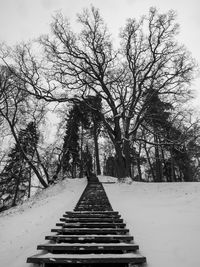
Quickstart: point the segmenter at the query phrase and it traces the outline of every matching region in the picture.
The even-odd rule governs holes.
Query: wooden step
[[[124,234],[129,232],[129,230],[128,229],[118,228],[104,228],[106,229],[98,228],[60,228],[56,229],[52,229],[51,232],[55,232],[63,234],[72,234],[70,235],[76,234],[80,234],[84,235],[89,234],[106,234],[104,235],[112,234]]]
[[[93,212],[89,213],[67,213],[63,215],[63,217],[70,218],[119,218],[122,216],[117,214],[116,214],[100,213]]]
[[[98,214],[64,214],[63,217],[68,218],[99,218],[118,219],[122,216],[120,215],[114,215]]]
[[[103,211],[108,209],[106,208],[105,204],[104,204],[100,206],[98,205],[99,206],[87,205],[82,205],[77,208],[77,211]]]
[[[87,213],[92,214],[90,213],[94,214],[98,213],[96,214],[103,214],[101,213],[106,214],[110,214],[117,215],[120,213],[116,211],[67,211],[66,214],[72,213],[81,214],[89,214]]]
[[[27,259],[27,263],[51,263],[58,264],[56,263],[75,264],[85,264],[106,263],[125,263],[140,264],[146,262],[146,261],[145,257],[144,257],[139,254],[131,252],[132,253],[116,254],[56,254],[48,253],[35,255]]]
[[[95,208],[97,207],[93,208],[95,207],[85,208],[86,207],[81,208],[83,207],[80,208],[79,206],[78,210],[81,211],[86,211],[84,210],[91,211],[98,211],[102,210],[100,211],[104,210],[104,206],[102,207]]]
[[[127,225],[124,223],[99,223],[101,222],[95,223],[97,222],[90,223],[84,222],[86,223],[77,222],[71,223],[67,223],[63,222],[65,223],[56,223],[56,226],[60,226],[66,228],[82,228],[80,227],[87,228],[98,228],[96,227],[101,228],[123,228]]]
[[[45,239],[48,240],[54,241],[59,243],[59,242],[82,243],[86,243],[90,242],[97,243],[105,243],[111,242],[109,243],[122,242],[126,242],[133,241],[133,236],[125,235],[84,235],[63,235],[59,234],[61,235],[54,235],[46,236]]]
[[[104,222],[119,223],[123,223],[123,219],[109,218],[69,218],[63,217],[65,218],[61,218],[60,221],[71,222]]]
[[[135,244],[127,243],[115,243],[117,244],[100,243],[96,244],[92,243],[76,243],[72,244],[60,243],[56,243],[54,244],[46,244],[38,245],[37,249],[45,250],[50,251],[62,251],[66,253],[66,251],[77,251],[82,250],[86,252],[91,251],[102,253],[102,250],[108,251],[112,250],[113,251],[135,251],[139,249],[139,246]]]

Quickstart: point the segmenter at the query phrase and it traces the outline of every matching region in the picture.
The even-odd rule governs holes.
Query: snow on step
[[[85,244],[77,243],[70,244],[64,243],[56,243],[54,244],[50,243],[39,245],[40,249],[44,247],[67,247],[71,248],[72,246],[81,247],[99,247],[97,248],[106,247],[131,247],[138,246],[138,245],[130,243],[127,243],[121,242],[119,243],[114,244],[102,243],[97,243],[99,244],[93,243],[83,243]]]
[[[89,214],[90,213],[76,214],[68,213],[70,214],[64,214],[63,217],[70,218],[120,218],[121,216],[122,215],[109,214],[100,213],[102,214],[95,213]]]
[[[100,223],[95,222],[91,223],[90,221],[90,223],[86,222],[76,222],[72,223],[56,223],[56,226],[60,226],[66,228],[71,228],[75,227],[80,228],[80,227],[87,228],[105,228],[103,227],[108,228],[116,228],[118,227],[123,228],[127,225],[124,223],[113,223],[115,222],[106,223],[98,222]]]
[[[82,250],[90,250],[95,251],[110,250],[114,251],[115,250],[133,251],[138,250],[139,246],[135,244],[129,243],[118,243],[114,244],[102,243],[95,244],[97,243],[75,243],[71,244],[63,243],[57,243],[53,244],[43,244],[38,246],[37,249],[48,250],[52,251],[61,250],[66,250],[65,254],[67,251]]]
[[[108,235],[106,234],[123,233],[128,233],[129,231],[128,229],[118,228],[85,228],[59,228],[57,229],[52,229],[51,232],[55,232],[68,234],[77,234],[75,233],[84,234],[103,234]]]
[[[29,263],[136,263],[134,264],[142,263],[146,262],[146,258],[137,253],[133,253],[115,254],[58,254],[47,253],[43,254],[38,254],[28,258],[27,261]]]
[[[74,218],[76,217],[70,218],[64,218],[66,217],[62,218],[61,217],[60,221],[73,222],[123,222],[123,219],[109,218]]]
[[[53,240],[57,242],[62,241],[68,241],[72,240],[83,241],[93,240],[92,241],[96,242],[99,240],[103,241],[107,240],[108,242],[112,242],[112,240],[122,241],[126,240],[127,241],[131,241],[133,240],[133,236],[125,235],[113,235],[109,234],[105,235],[98,235],[92,234],[94,235],[56,235],[46,236],[45,239],[48,240]]]
[[[116,214],[116,215],[120,213],[117,211],[107,211],[109,210],[101,211],[95,211],[91,210],[93,211],[89,211],[83,210],[85,211],[66,211],[66,214]]]

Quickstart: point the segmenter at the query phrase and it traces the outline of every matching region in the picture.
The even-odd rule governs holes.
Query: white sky
[[[151,6],[156,6],[161,12],[173,9],[177,11],[178,16],[177,21],[181,27],[181,31],[178,37],[181,43],[185,44],[187,48],[191,51],[193,56],[198,62],[200,65],[200,0],[0,0],[0,43],[5,42],[10,45],[23,41],[27,41],[33,38],[39,37],[39,34],[48,33],[50,28],[49,25],[52,20],[52,16],[56,10],[61,10],[63,14],[74,21],[76,17],[76,13],[80,12],[84,7],[88,7],[92,4],[100,9],[100,11],[111,32],[112,32],[116,35],[120,27],[124,25],[126,19],[130,17],[134,18],[138,18],[142,15],[146,14]],[[194,83],[194,87],[199,91],[198,95],[200,95],[200,78]]]

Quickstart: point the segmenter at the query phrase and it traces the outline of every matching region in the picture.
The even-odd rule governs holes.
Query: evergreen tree
[[[96,168],[97,175],[101,175],[100,163],[99,154],[98,137],[101,129],[102,123],[102,103],[101,98],[97,95],[95,96],[89,96],[86,98],[81,102],[80,107],[82,111],[83,116],[82,118],[84,123],[84,127],[89,129],[90,131],[91,137],[93,135],[95,156]]]
[[[83,152],[83,162],[85,174],[88,177],[92,176],[91,175],[93,170],[92,157],[91,153],[90,153],[88,145],[86,145],[85,150]]]
[[[152,89],[151,96],[149,100],[146,102],[150,103],[145,116],[145,122],[152,128],[154,143],[154,157],[155,161],[153,165],[152,164],[153,168],[152,170],[156,173],[152,175],[154,176],[156,180],[154,181],[158,182],[162,182],[163,178],[163,162],[162,156],[161,147],[159,144],[160,140],[160,136],[161,136],[165,135],[166,127],[169,126],[168,120],[170,115],[170,111],[168,110],[172,109],[172,105],[166,102],[162,101],[159,97],[158,92]]]
[[[87,98],[74,105],[70,111],[67,119],[66,120],[66,130],[64,138],[63,150],[63,154],[62,158],[61,163],[57,169],[57,174],[62,168],[64,173],[69,173],[73,177],[77,177],[77,170],[79,170],[79,177],[82,177],[86,167],[84,160],[85,154],[90,153],[86,148],[87,152],[83,151],[83,140],[84,130],[88,131],[89,135],[93,136],[95,152],[95,156],[97,169],[97,174],[100,174],[99,152],[98,143],[98,135],[100,130],[101,124],[101,119],[100,115],[101,109],[101,99],[97,96],[88,96]]]
[[[155,171],[154,177],[156,182],[162,182],[165,174],[167,181],[171,182],[180,180],[187,181],[191,181],[192,177],[192,169],[191,162],[186,146],[182,144],[182,140],[180,140],[180,136],[182,136],[184,140],[187,137],[183,135],[182,130],[177,128],[170,119],[171,109],[172,111],[172,105],[161,100],[159,97],[157,91],[152,93],[151,101],[152,103],[148,110],[145,121],[151,126],[153,130],[154,142],[154,146],[155,150],[154,155],[155,160],[153,164],[153,171]],[[169,152],[165,160],[164,156],[165,152]],[[178,169],[180,174],[178,178],[177,174],[176,169]],[[159,144],[161,139],[164,145]],[[184,128],[183,124],[181,128]]]
[[[30,173],[31,169],[27,162],[24,158],[24,153],[30,160],[34,160],[33,159],[38,142],[39,138],[39,134],[37,132],[36,125],[34,122],[30,122],[25,129],[21,129],[18,135],[18,141],[15,145],[10,151],[8,155],[7,163],[1,174],[0,178],[1,186],[2,184],[0,195],[1,202],[3,202],[2,209],[6,209],[12,206],[16,205],[22,200],[30,196],[31,181],[31,177]],[[4,203],[5,198],[8,200]]]
[[[62,165],[63,171],[64,173],[69,172],[70,172],[72,177],[74,178],[76,177],[76,173],[77,165],[79,161],[79,141],[78,143],[79,137],[79,133],[78,135],[79,129],[80,117],[80,113],[79,109],[77,105],[73,105],[75,106],[70,110],[67,121],[66,130],[64,138],[63,150]]]

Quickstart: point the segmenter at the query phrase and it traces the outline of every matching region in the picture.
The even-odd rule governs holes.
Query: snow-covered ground
[[[130,180],[123,183],[118,183],[116,178],[106,177],[100,177],[101,180],[104,184],[107,194],[114,209],[120,212],[123,218],[126,222],[131,234],[135,237],[135,242],[139,244],[141,253],[147,257],[148,267],[200,267],[199,249],[200,235],[200,183],[165,183],[161,184],[145,183],[130,183]],[[1,242],[0,251],[0,266],[13,267],[28,267],[32,265],[26,263],[26,258],[36,253],[36,246],[45,242],[44,237],[50,233],[51,228],[54,228],[55,224],[65,211],[73,209],[79,198],[86,184],[86,179],[69,179],[49,188],[22,205],[0,214],[0,238]]]
[[[6,266],[7,267],[24,267],[33,266],[30,264],[26,264],[26,258],[35,254],[37,245],[45,243],[44,237],[50,234],[50,230],[55,227],[55,225],[66,211],[74,210],[73,209],[86,185],[86,179],[66,179],[60,183],[45,190],[22,205],[2,213],[0,213],[0,267]]]
[[[104,184],[107,194],[114,209],[119,211],[126,222],[131,234],[135,237],[135,242],[139,244],[141,253],[147,257],[148,267],[200,267],[199,249],[200,239],[200,183],[163,183],[159,184],[151,183],[134,183],[130,184],[124,183],[118,184]]]

